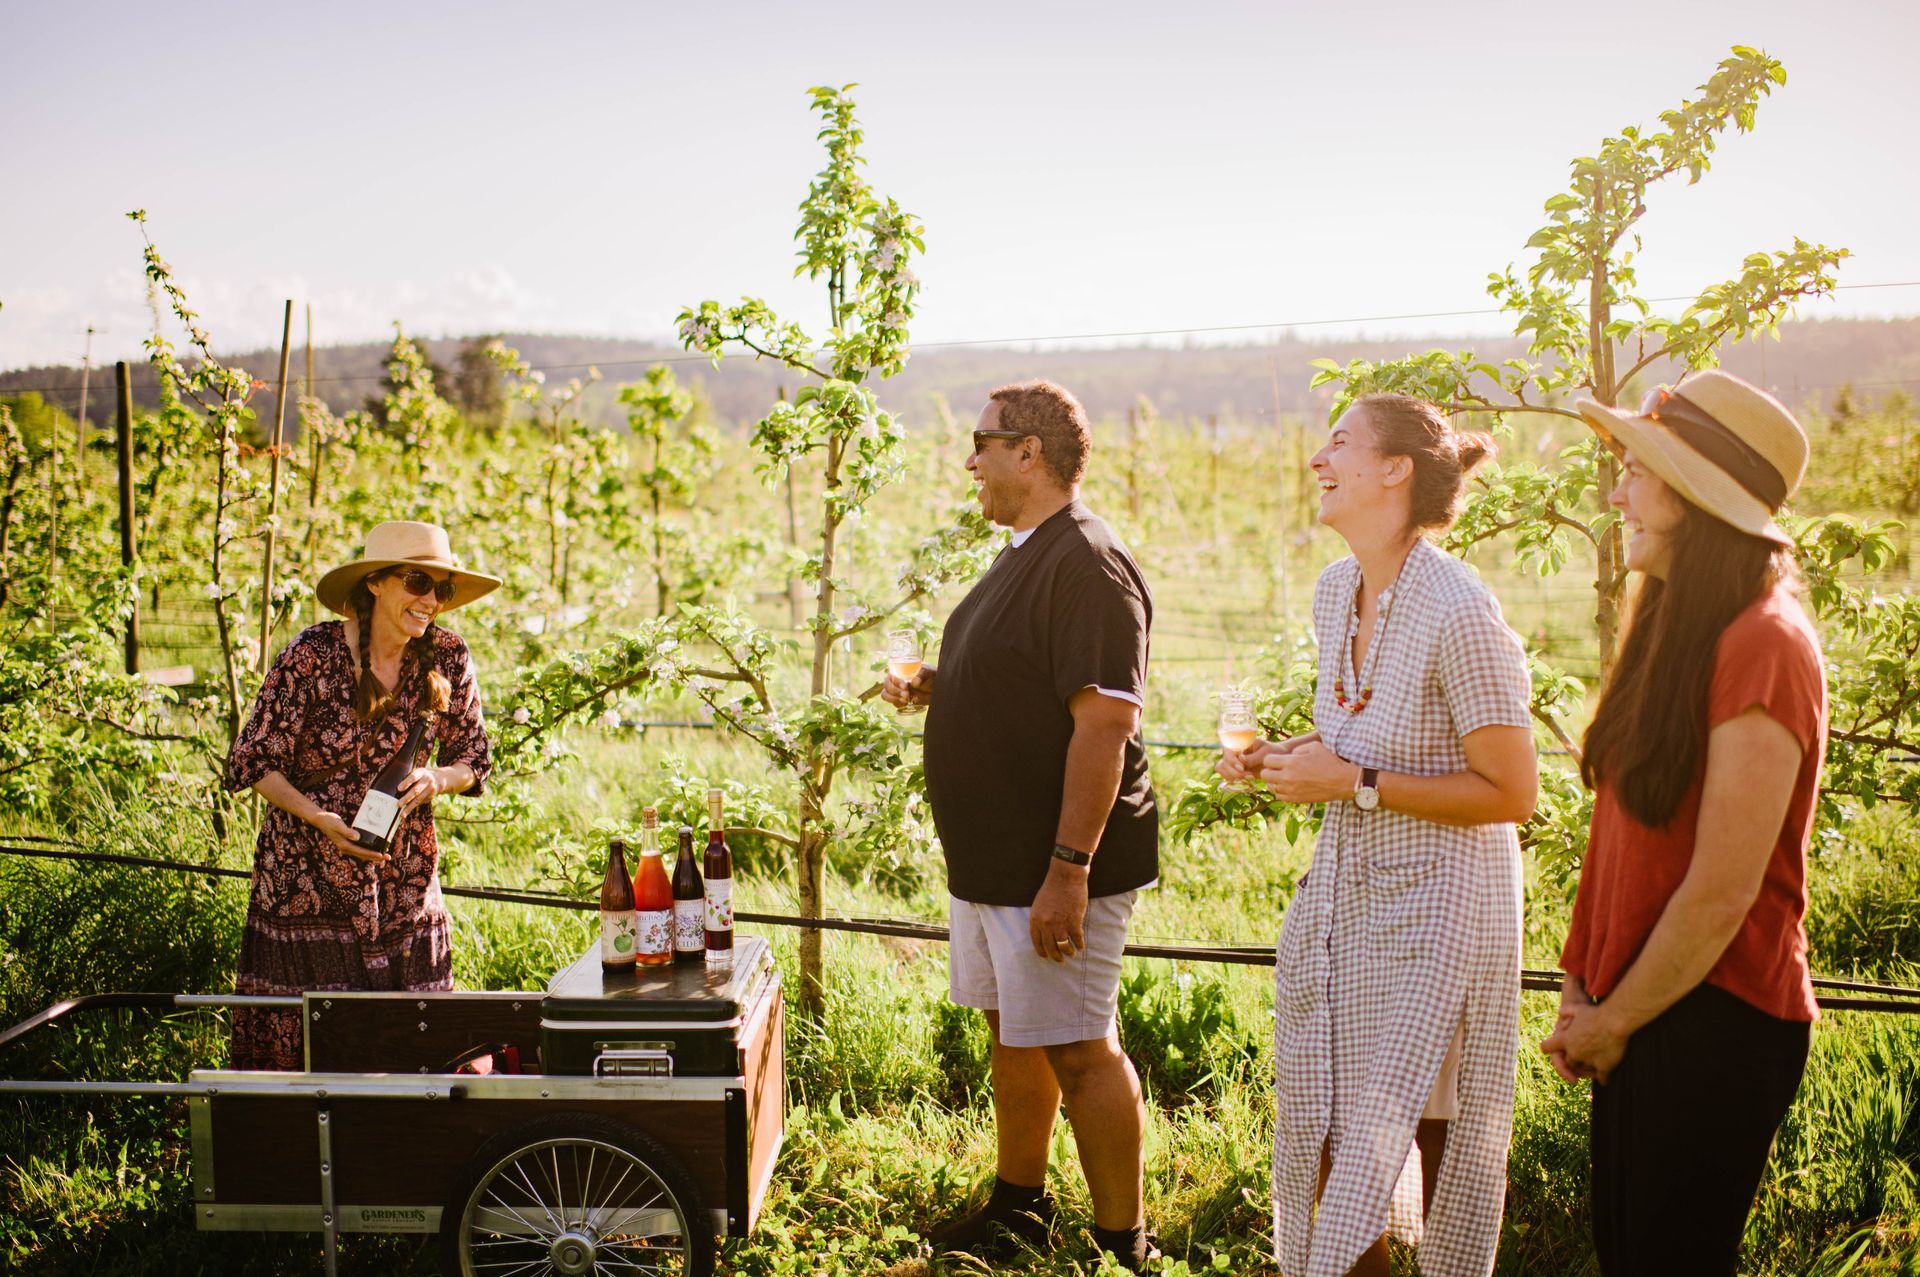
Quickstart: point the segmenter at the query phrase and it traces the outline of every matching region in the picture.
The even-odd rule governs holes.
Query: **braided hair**
[[[377,573],[353,585],[348,601],[358,621],[359,677],[354,690],[353,709],[361,722],[373,722],[386,716],[394,707],[396,689],[411,680],[417,689],[419,702],[431,717],[446,712],[450,705],[451,687],[449,680],[435,666],[433,654],[439,630],[436,623],[430,623],[421,636],[409,640],[403,653],[401,668],[394,689],[388,688],[373,671],[370,660],[370,642],[374,597],[368,582],[383,574]]]

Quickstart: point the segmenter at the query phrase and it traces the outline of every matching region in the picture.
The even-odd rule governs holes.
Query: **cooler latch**
[[[593,1059],[592,1074],[598,1077],[672,1077],[674,1073],[672,1049],[669,1043],[656,1043],[612,1044],[598,1044],[601,1048]]]

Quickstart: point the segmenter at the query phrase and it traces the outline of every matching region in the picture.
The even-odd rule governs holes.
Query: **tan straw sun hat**
[[[439,608],[443,612],[462,606],[492,592],[503,583],[497,578],[463,569],[451,550],[447,531],[438,525],[418,522],[386,522],[368,531],[360,557],[327,572],[316,585],[317,598],[326,608],[344,616],[350,614],[349,600],[354,586],[367,577],[390,567],[414,567],[451,572],[456,587],[453,597]]]
[[[1809,438],[1788,409],[1770,394],[1727,372],[1707,370],[1691,373],[1671,388],[1661,387],[1650,392],[1638,413],[1629,413],[1585,398],[1576,401],[1577,409],[1615,451],[1626,451],[1692,504],[1737,529],[1790,547],[1793,543],[1773,519],[1803,479],[1809,456]]]

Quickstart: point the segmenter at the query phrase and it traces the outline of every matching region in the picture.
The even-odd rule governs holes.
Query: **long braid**
[[[350,602],[354,608],[358,626],[357,645],[360,670],[354,693],[354,710],[362,722],[372,722],[382,717],[392,708],[393,692],[383,684],[373,670],[370,657],[370,638],[372,626],[373,598],[370,591],[362,581],[356,584],[350,596]]]
[[[433,748],[434,726],[438,715],[445,712],[450,705],[451,687],[449,681],[435,666],[434,658],[438,627],[430,623],[422,635],[409,641],[404,656],[404,666],[398,682],[406,685],[410,678],[415,690],[417,711],[429,719],[429,730],[423,743],[423,750],[430,754]]]

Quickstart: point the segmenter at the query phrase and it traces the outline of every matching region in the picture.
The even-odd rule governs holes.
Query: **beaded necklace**
[[[1352,639],[1356,631],[1360,593],[1364,585],[1364,576],[1357,576],[1349,611],[1350,627],[1342,660],[1334,681],[1334,696],[1337,705],[1351,715],[1357,715],[1367,707],[1373,695],[1371,676],[1379,650],[1383,645],[1391,615],[1393,602],[1414,552],[1410,550],[1394,582],[1383,591],[1380,600],[1380,613],[1364,664],[1364,669],[1354,671],[1362,684],[1359,695],[1351,700],[1347,699],[1344,681],[1344,669],[1351,661]]]

